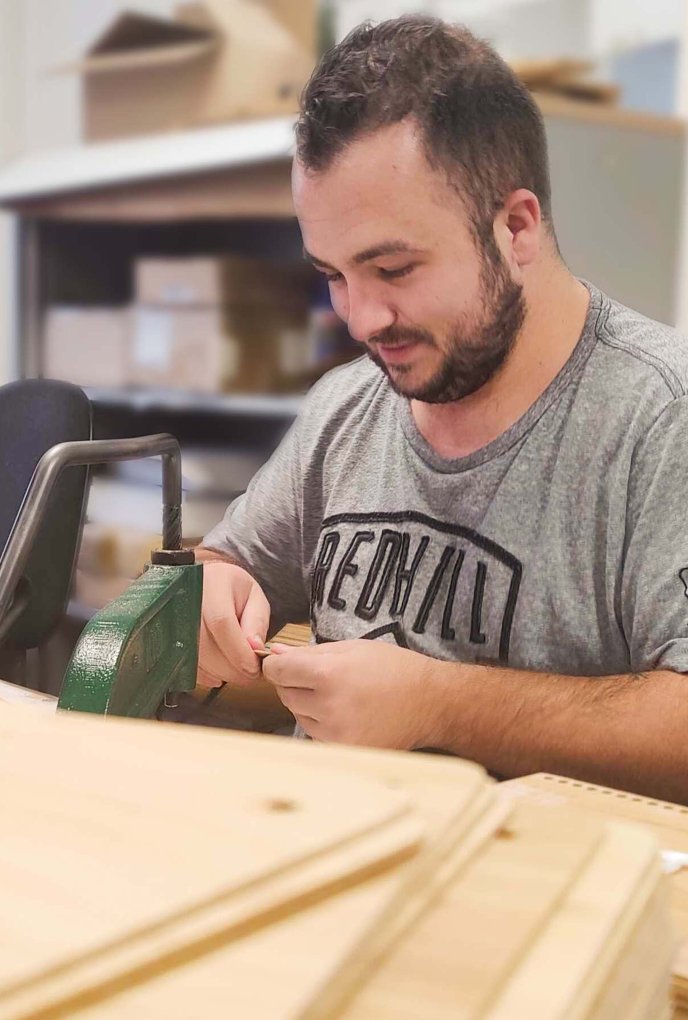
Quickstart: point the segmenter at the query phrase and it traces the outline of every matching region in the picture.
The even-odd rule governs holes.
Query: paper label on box
[[[192,286],[178,282],[171,283],[166,284],[162,291],[162,301],[171,304],[187,304],[194,303],[197,299],[197,295],[195,290]]]
[[[143,367],[162,370],[170,368],[172,350],[173,336],[172,318],[168,312],[160,310],[149,309],[137,310],[134,334],[134,350],[133,354],[135,362]]]
[[[311,367],[308,345],[302,329],[285,328],[280,331],[278,340],[279,360],[280,371],[284,375],[297,375]]]

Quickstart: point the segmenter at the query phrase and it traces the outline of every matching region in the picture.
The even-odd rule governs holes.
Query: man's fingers
[[[259,674],[259,661],[252,650],[239,622],[239,618],[249,604],[252,590],[256,590],[264,600],[259,588],[246,572],[240,568],[221,563],[209,563],[204,565],[201,641],[201,666],[212,673],[223,675],[230,681],[255,679]],[[218,667],[218,655],[225,660],[224,665]],[[260,598],[254,604],[260,605]]]
[[[256,637],[260,638],[264,642],[267,635],[271,614],[269,604],[266,597],[258,585],[254,585],[250,591],[243,610],[239,613],[241,630],[246,639]]]
[[[301,688],[293,688],[277,687],[276,692],[282,703],[295,717],[304,716],[308,718],[313,722],[319,721],[319,712],[317,702],[317,696],[314,691]]]
[[[270,655],[263,660],[263,676],[277,688],[298,688],[314,690],[318,684],[318,675],[313,657],[309,653],[309,648],[289,648],[289,650]]]
[[[225,618],[210,626],[205,616],[201,624],[199,648],[199,667],[206,672],[219,677],[228,682],[256,679],[260,674],[260,661],[250,647],[236,620]]]
[[[308,736],[314,739],[319,739],[318,735],[321,731],[321,725],[318,721],[307,715],[295,715],[296,721]]]
[[[205,622],[202,619],[199,638],[199,649],[198,670],[209,676],[225,679],[227,664],[225,656],[221,653]]]
[[[225,681],[220,677],[209,672],[199,665],[197,672],[196,681],[198,687],[209,689],[218,688],[224,685]]]

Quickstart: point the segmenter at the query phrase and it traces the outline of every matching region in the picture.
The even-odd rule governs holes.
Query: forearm
[[[497,774],[509,777],[547,771],[680,802],[688,802],[688,678],[670,671],[658,671],[638,676],[587,678],[533,673],[489,667],[442,663],[432,672],[430,686],[435,707],[433,745],[479,762]]]
[[[194,552],[196,561],[201,563],[222,562],[234,565],[241,566],[236,559],[216,550],[199,545],[194,548]]]

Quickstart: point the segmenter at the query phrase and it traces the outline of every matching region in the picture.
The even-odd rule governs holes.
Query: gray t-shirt
[[[470,456],[445,460],[418,433],[407,400],[393,393],[384,375],[366,357],[329,373],[309,392],[303,411],[278,450],[203,543],[233,556],[260,582],[272,606],[272,631],[287,621],[310,618],[317,641],[378,637],[444,660],[499,664],[521,669],[590,676],[664,668],[688,672],[688,339],[619,305],[590,285],[591,303],[581,338],[565,366],[524,416],[498,438]]]

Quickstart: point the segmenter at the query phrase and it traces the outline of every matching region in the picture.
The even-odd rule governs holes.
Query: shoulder
[[[593,290],[593,301],[598,300],[599,308],[596,330],[601,349],[614,361],[614,369],[628,386],[643,384],[661,401],[663,397],[667,403],[688,395],[688,337],[671,327],[651,319]]]
[[[364,355],[352,362],[329,371],[309,390],[299,417],[302,431],[307,433],[315,429],[320,433],[337,431],[342,425],[369,414],[372,407],[387,401],[390,391],[386,376]]]

